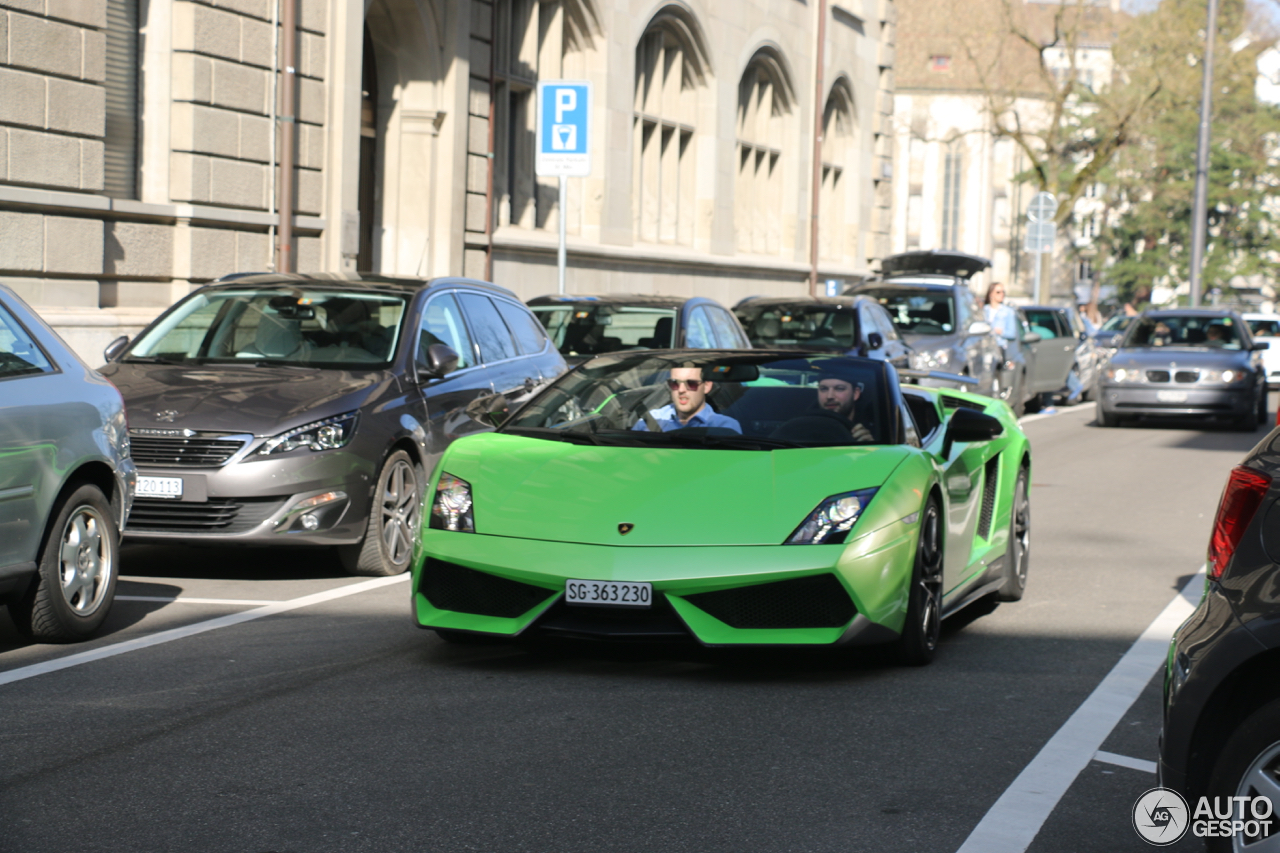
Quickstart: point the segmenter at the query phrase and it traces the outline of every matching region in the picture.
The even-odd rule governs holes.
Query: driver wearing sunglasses
[[[726,428],[738,433],[742,432],[740,424],[734,419],[714,411],[706,402],[706,396],[714,388],[714,383],[704,380],[701,368],[688,365],[670,370],[666,383],[670,393],[671,403],[648,413],[664,432],[690,427],[709,427]],[[649,427],[644,419],[634,426],[635,430],[648,431]]]

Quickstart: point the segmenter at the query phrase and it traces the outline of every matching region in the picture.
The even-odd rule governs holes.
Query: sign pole
[[[566,273],[567,261],[566,238],[567,202],[567,176],[561,175],[559,179],[559,221],[558,228],[559,234],[558,257],[558,292],[562,295],[566,293]]]
[[[1033,300],[1034,304],[1039,305],[1043,304],[1042,299],[1041,267],[1042,263],[1043,253],[1037,251],[1034,255],[1034,271]]]
[[[557,272],[559,294],[566,294],[567,249],[566,245],[568,176],[587,177],[591,171],[589,136],[592,93],[591,84],[585,81],[547,80],[538,82],[537,101],[535,174],[539,177],[558,177],[559,193]]]

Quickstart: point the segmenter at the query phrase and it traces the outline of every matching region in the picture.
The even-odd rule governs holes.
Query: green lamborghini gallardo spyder
[[[413,569],[412,602],[416,620],[446,639],[558,637],[617,641],[690,640],[709,646],[892,644],[902,664],[927,664],[934,656],[943,619],[973,603],[1021,599],[1028,574],[1030,445],[1006,403],[960,391],[902,385],[893,366],[873,359],[779,351],[626,351],[597,357],[563,376],[489,432],[452,442],[435,469]]]

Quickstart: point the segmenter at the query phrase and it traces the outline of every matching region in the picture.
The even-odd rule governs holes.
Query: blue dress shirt
[[[742,430],[740,424],[733,418],[718,413],[705,404],[686,421],[682,423],[674,406],[670,404],[650,412],[664,432],[690,427],[713,427],[726,428],[741,434]],[[642,419],[632,429],[640,431],[650,431],[648,426]]]

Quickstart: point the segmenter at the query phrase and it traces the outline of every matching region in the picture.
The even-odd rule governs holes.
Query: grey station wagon
[[[127,541],[325,546],[334,548],[346,569],[354,574],[389,575],[407,570],[418,531],[423,487],[437,459],[453,438],[490,427],[481,417],[494,408],[513,408],[567,368],[538,321],[511,291],[488,283],[456,278],[429,281],[329,275],[247,275],[198,289],[157,319],[130,345],[121,340],[108,347],[105,374],[121,389],[128,403],[134,458],[140,470],[138,493]]]
[[[79,359],[45,323],[10,290],[0,284],[0,595],[19,631],[41,642],[64,642],[86,638],[99,628],[112,605],[119,569],[120,530],[129,516],[135,477],[121,395],[109,382]]]

